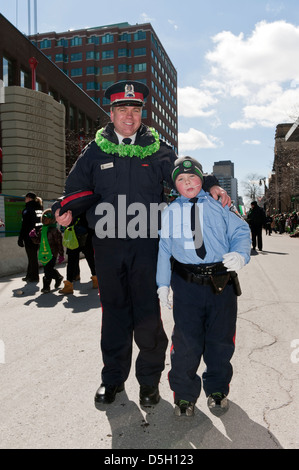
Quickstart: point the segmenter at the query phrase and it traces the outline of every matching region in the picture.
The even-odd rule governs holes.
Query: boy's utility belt
[[[221,294],[227,284],[232,284],[236,295],[241,296],[241,289],[236,271],[228,272],[226,268],[222,263],[202,264],[198,265],[188,264],[184,264],[179,262],[173,258],[171,258],[171,267],[173,272],[175,272],[187,282],[191,282],[200,285],[210,285],[214,294]]]

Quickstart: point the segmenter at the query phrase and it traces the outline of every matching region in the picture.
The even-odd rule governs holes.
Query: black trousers
[[[38,280],[39,278],[39,273],[38,254],[39,246],[38,244],[34,244],[30,239],[29,241],[25,241],[25,250],[27,255],[28,261],[27,272],[26,277],[29,279],[34,280]]]
[[[235,337],[237,313],[237,298],[232,285],[227,285],[221,294],[215,295],[209,285],[199,285],[187,282],[174,272],[171,283],[173,291],[173,314],[175,324],[172,337],[171,360],[171,369],[168,376],[171,389],[174,393],[175,400],[187,400],[195,403],[200,394],[202,385],[206,396],[216,392],[229,393],[229,386],[233,373],[231,361],[235,348]],[[205,362],[206,368],[201,378],[197,372],[202,358]]]
[[[86,241],[84,246],[78,247],[77,249],[73,250],[68,249],[67,252],[68,257],[67,268],[67,280],[72,283],[80,272],[79,262],[80,260],[80,251],[85,255],[85,258],[89,266],[92,275],[96,275],[94,255],[94,251],[92,243],[92,235],[88,234]]]
[[[132,347],[133,335],[139,351],[136,361],[136,376],[139,384],[154,386],[158,385],[164,367],[166,350],[168,341],[162,325],[156,282],[156,271],[158,248],[158,239],[108,239],[100,240],[94,236],[95,261],[102,307],[102,327],[101,346],[104,366],[102,372],[102,383],[118,385],[126,380],[130,371],[132,356]]]
[[[262,241],[262,226],[257,226],[259,227],[253,226],[251,228],[252,241],[252,245],[253,249],[255,249],[257,245],[259,250],[262,250],[263,246]]]

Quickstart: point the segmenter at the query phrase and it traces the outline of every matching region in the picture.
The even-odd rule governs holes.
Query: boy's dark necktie
[[[204,259],[206,255],[206,251],[205,246],[203,240],[202,233],[200,225],[199,212],[199,208],[197,207],[197,203],[198,197],[193,198],[188,201],[193,204],[191,208],[191,229],[192,231],[195,248],[197,255],[202,259]]]
[[[130,145],[132,141],[132,139],[130,138],[124,138],[122,141],[122,143],[126,145]]]

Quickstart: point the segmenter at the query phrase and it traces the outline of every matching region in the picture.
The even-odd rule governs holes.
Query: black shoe
[[[37,283],[39,282],[39,278],[30,278],[26,276],[25,278],[22,278],[22,281],[29,283]]]
[[[95,406],[97,406],[97,404],[108,404],[112,403],[115,399],[116,394],[124,390],[124,383],[120,384],[121,385],[101,384],[101,385],[96,392],[95,397]]]
[[[145,406],[145,407],[155,405],[159,402],[160,398],[158,386],[153,386],[141,385],[140,388],[140,396],[139,394],[140,401],[140,405]]]
[[[58,289],[60,286],[62,282],[63,278],[62,274],[61,276],[60,274],[55,281],[55,289]]]

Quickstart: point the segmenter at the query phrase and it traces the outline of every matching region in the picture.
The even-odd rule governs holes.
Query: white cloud
[[[188,87],[184,88],[178,88],[178,111],[180,116],[189,117],[196,117],[209,116],[215,113],[213,109],[207,110],[205,109],[217,103],[217,98],[213,97],[212,93],[207,90],[206,91],[202,90],[192,87]]]
[[[202,132],[191,127],[186,133],[179,133],[178,137],[179,145],[179,149],[180,153],[187,151],[193,151],[199,149],[211,149],[223,146],[222,143],[218,138],[212,136],[208,136]]]
[[[169,19],[168,22],[171,26],[172,25],[175,30],[178,30],[179,29],[178,26],[174,20]]]
[[[299,27],[283,21],[269,23],[262,21],[256,25],[255,29],[250,37],[245,38],[243,32],[237,36],[228,31],[224,31],[213,37],[215,46],[214,50],[207,53],[206,57],[213,67],[213,73],[234,83],[262,85],[271,82],[280,82],[289,81],[299,77],[299,61],[297,60],[299,40]]]
[[[260,145],[261,143],[261,141],[257,140],[246,140],[242,143],[245,145]]]

